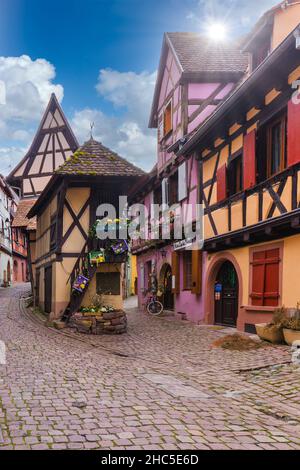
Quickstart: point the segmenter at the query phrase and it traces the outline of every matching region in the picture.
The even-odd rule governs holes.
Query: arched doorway
[[[215,283],[215,323],[219,325],[225,325],[231,327],[235,327],[237,324],[239,300],[239,285],[238,276],[235,268],[231,261],[227,260],[221,265],[217,273]]]
[[[166,263],[162,266],[160,274],[160,284],[162,285],[163,291],[162,301],[165,310],[174,310],[174,295],[172,291],[172,269],[170,265]]]

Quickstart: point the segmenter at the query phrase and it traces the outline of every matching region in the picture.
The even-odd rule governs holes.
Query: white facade
[[[7,187],[5,183],[0,176],[0,286],[7,286],[12,280],[12,270],[13,266],[12,251],[11,226],[11,217],[10,213],[11,205],[11,199],[8,195]]]

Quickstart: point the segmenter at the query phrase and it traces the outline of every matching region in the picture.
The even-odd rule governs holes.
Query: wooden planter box
[[[261,339],[270,342],[274,344],[280,344],[284,342],[283,332],[281,328],[271,327],[269,327],[267,323],[263,324],[257,324],[255,325],[257,334],[260,338]]]
[[[289,345],[292,346],[293,342],[296,341],[300,341],[300,331],[296,330],[288,329],[284,328],[283,330],[283,334],[285,342]]]

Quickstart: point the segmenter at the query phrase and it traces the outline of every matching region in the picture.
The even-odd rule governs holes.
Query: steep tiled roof
[[[14,219],[12,223],[12,227],[16,227],[20,228],[23,227],[28,229],[26,230],[36,230],[36,218],[28,219],[27,216],[29,212],[30,209],[32,208],[36,201],[36,199],[22,199],[18,204],[17,210]]]
[[[218,43],[200,34],[188,32],[175,32],[166,34],[172,45],[184,72],[201,72],[212,73],[225,72],[242,73],[246,71],[248,63],[247,55],[240,52],[236,45],[224,43]]]
[[[60,167],[56,171],[57,174],[65,175],[102,176],[140,176],[145,175],[143,171],[126,160],[100,143],[91,138],[81,147]]]

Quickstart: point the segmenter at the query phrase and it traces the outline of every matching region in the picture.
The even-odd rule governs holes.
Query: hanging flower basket
[[[83,293],[87,287],[89,282],[89,279],[86,277],[82,275],[78,275],[78,276],[73,285],[72,289],[76,292]]]
[[[91,265],[95,265],[96,263],[97,267],[99,264],[105,263],[106,258],[105,255],[105,251],[103,248],[102,250],[96,251],[91,251],[89,254],[89,261]]]
[[[111,249],[115,255],[120,255],[126,253],[128,250],[128,244],[126,240],[121,240],[111,244]]]

